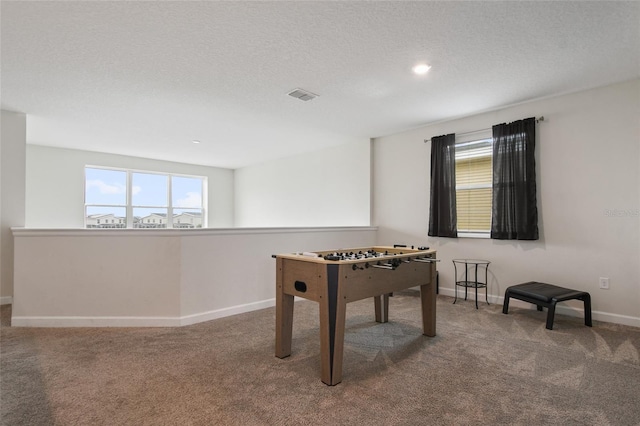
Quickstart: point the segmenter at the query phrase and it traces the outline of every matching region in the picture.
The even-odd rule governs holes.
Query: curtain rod
[[[492,130],[492,128],[484,128],[486,129],[481,129],[477,130],[464,132],[460,133],[456,133],[456,136],[466,135],[476,133]],[[535,119],[536,123],[538,123],[544,121],[544,116],[540,116],[540,117]],[[424,140],[424,143],[430,142],[433,137]]]

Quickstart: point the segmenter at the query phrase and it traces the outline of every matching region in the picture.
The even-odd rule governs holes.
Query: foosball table
[[[436,336],[436,252],[425,247],[416,248],[396,245],[392,247],[381,246],[330,251],[307,252],[272,255],[276,260],[276,339],[275,356],[282,359],[291,355],[293,320],[294,296],[319,302],[321,367],[321,380],[328,385],[336,385],[342,381],[342,369],[346,308],[347,303],[371,297],[374,301],[375,321],[383,323],[388,321],[389,295],[395,291],[420,286],[423,334],[427,336]]]

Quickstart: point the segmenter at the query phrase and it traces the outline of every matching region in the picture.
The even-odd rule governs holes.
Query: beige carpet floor
[[[373,321],[373,301],[367,300],[348,304],[343,382],[331,388],[320,381],[318,309],[314,302],[296,302],[292,355],[284,360],[274,357],[274,307],[181,328],[10,328],[10,306],[3,306],[0,345],[0,421],[8,425],[640,425],[640,329],[595,321],[592,328],[584,326],[582,319],[557,314],[554,330],[545,330],[545,312],[512,307],[508,316],[501,313],[501,306],[482,304],[477,311],[470,300],[452,305],[452,297],[438,296],[436,338],[422,336],[418,292],[396,293],[390,301],[390,323],[378,324]]]

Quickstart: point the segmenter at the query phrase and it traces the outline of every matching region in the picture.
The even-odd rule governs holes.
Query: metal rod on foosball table
[[[383,264],[381,265],[371,265],[371,267],[376,268],[382,269],[393,270],[395,269],[395,267],[389,264]]]

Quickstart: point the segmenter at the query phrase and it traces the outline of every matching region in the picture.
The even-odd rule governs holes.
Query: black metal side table
[[[453,303],[455,304],[457,300],[458,287],[465,287],[465,300],[467,300],[468,287],[475,288],[475,299],[476,309],[478,309],[478,288],[485,288],[485,297],[487,304],[489,304],[487,291],[488,277],[488,267],[491,261],[475,259],[453,259],[455,274],[455,298]],[[458,282],[458,274],[457,270],[458,266],[463,267],[464,264],[464,280]],[[484,268],[485,276],[484,282],[478,280],[478,269]],[[474,280],[469,280],[469,268],[474,269]]]

